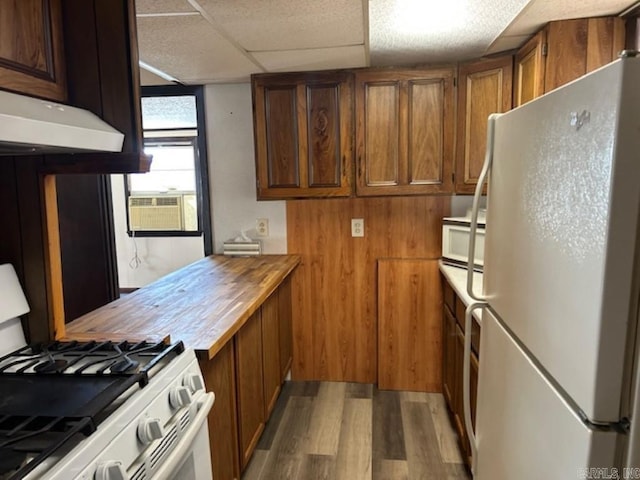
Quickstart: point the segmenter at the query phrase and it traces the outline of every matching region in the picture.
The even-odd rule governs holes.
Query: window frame
[[[131,231],[130,224],[128,202],[130,194],[128,175],[125,175],[124,182],[125,205],[127,226],[127,233],[129,237],[185,237],[203,236],[205,256],[211,255],[213,251],[213,240],[212,236],[208,163],[205,115],[204,86],[170,85],[152,86],[141,87],[141,97],[182,96],[194,96],[196,104],[197,124],[195,128],[197,135],[194,142],[196,147],[194,161],[196,181],[196,194],[198,221],[198,229],[193,231]],[[149,137],[153,141],[160,139],[160,137]],[[171,139],[171,137],[161,137],[164,140]],[[174,130],[185,130],[185,128],[177,128]],[[157,132],[162,130],[148,130]],[[143,138],[143,145],[147,139]]]

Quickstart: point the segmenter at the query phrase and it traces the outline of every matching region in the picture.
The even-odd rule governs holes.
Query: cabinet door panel
[[[296,103],[296,86],[289,87],[265,88],[265,100],[266,118],[268,182],[268,187],[300,187],[300,178],[298,168],[298,133]]]
[[[546,32],[543,30],[530,39],[518,52],[515,59],[515,72],[516,78],[514,84],[514,107],[519,106],[543,94],[545,85],[545,60],[543,54],[543,50],[546,39]]]
[[[60,0],[0,0],[0,86],[17,92],[64,101],[66,97],[64,71],[64,64]]]
[[[344,71],[314,72],[252,75],[252,85],[254,116],[254,132],[257,178],[257,195],[259,200],[266,199],[348,196],[352,193],[351,184],[353,149],[353,73]]]
[[[309,168],[309,187],[316,187],[329,186],[340,187],[340,167],[341,163],[340,132],[339,87],[337,83],[332,85],[315,85],[307,86],[307,124]]]
[[[409,102],[408,120],[409,136],[408,161],[409,184],[425,184],[442,183],[443,179],[444,151],[444,82],[440,79],[432,81],[411,81],[408,88]]]
[[[456,193],[474,193],[478,178],[483,165],[486,151],[487,119],[490,114],[508,111],[511,107],[512,93],[512,55],[498,58],[465,64],[460,66],[459,73],[460,81],[458,95],[458,137],[456,162]]]
[[[263,357],[261,319],[259,311],[253,315],[237,333],[235,337],[238,411],[240,457],[241,469],[245,468],[264,428],[265,411],[264,404],[263,373]]]
[[[292,351],[293,345],[292,322],[292,280],[289,276],[281,285],[278,290],[279,308],[278,314],[279,322],[280,360],[281,380],[283,382],[292,364]]]
[[[588,24],[588,19],[578,19],[552,22],[547,26],[547,37],[548,51],[546,60],[545,79],[545,93],[578,78],[586,73],[587,61],[586,48],[587,44]]]
[[[278,308],[279,310],[278,293],[276,290],[264,303],[261,308],[262,328],[263,361],[264,403],[265,410],[264,412],[265,418],[268,418],[274,407],[280,391],[281,377],[279,353],[280,353]]]
[[[443,350],[442,358],[443,364],[443,394],[448,405],[452,412],[455,410],[455,406],[456,370],[456,321],[448,307],[443,308],[443,342],[442,340]]]
[[[365,156],[362,160],[365,166],[365,182],[366,186],[393,185],[398,185],[398,167],[400,152],[400,122],[399,99],[399,83],[370,83],[365,86],[364,127]]]

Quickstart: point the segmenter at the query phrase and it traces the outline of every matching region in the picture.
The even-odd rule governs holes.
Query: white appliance
[[[442,259],[444,264],[467,268],[469,256],[470,227],[471,219],[469,215],[465,217],[444,217],[442,221]],[[475,237],[476,243],[475,255],[473,265],[475,271],[482,272],[484,261],[484,243],[485,229],[484,218],[479,218],[477,225]]]
[[[28,307],[12,265],[0,265],[0,480],[67,480],[71,479],[120,480],[212,480],[207,416],[214,402],[214,393],[205,391],[204,381],[193,350],[184,350],[181,343],[170,345],[141,342],[56,342],[40,346],[26,346],[18,316],[27,312]]]
[[[621,59],[506,114],[489,117],[487,160],[482,177],[490,171],[483,294],[479,299],[472,292],[473,277],[468,277],[468,293],[479,303],[467,309],[483,308],[476,429],[470,436],[474,452],[474,477],[478,480],[608,478],[640,478],[640,382],[639,375],[640,219],[640,58]],[[465,415],[468,430],[473,432],[469,415],[468,354],[465,360]],[[474,201],[476,207],[482,186],[480,181]]]
[[[4,91],[0,91],[0,154],[67,153],[82,151],[98,151],[117,152],[121,151],[124,139],[124,135],[89,111],[66,105]]]

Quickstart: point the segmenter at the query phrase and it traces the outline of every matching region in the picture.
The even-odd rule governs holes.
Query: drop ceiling
[[[176,82],[194,84],[247,82],[251,73],[316,70],[372,66],[412,65],[461,61],[516,48],[548,21],[575,18],[619,14],[634,4],[631,0],[284,0],[136,0],[142,85]]]

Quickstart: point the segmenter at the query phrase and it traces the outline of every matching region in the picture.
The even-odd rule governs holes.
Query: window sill
[[[128,229],[127,233],[129,237],[134,237],[138,238],[145,237],[195,237],[202,236],[202,230],[192,231],[137,231],[133,232]]]

